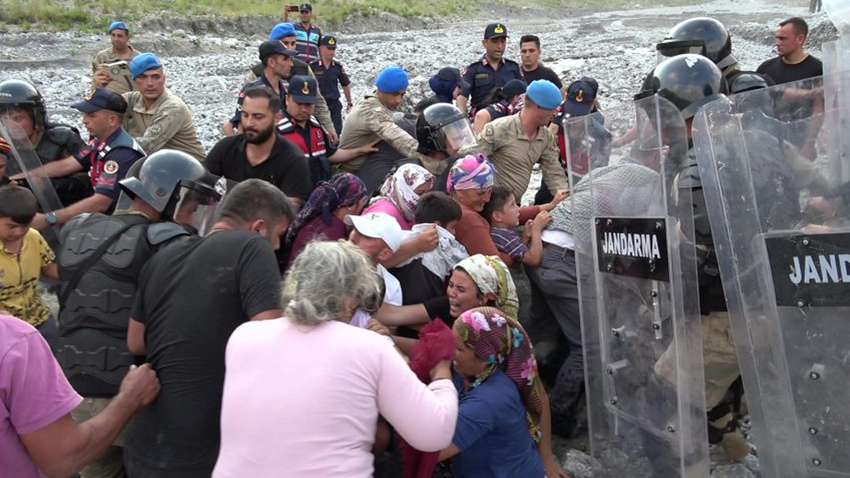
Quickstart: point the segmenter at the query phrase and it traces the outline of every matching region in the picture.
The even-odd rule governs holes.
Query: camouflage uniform
[[[332,119],[326,100],[319,94],[318,101],[315,106],[314,115],[327,132],[335,132],[341,135],[341,131],[336,131]],[[316,78],[314,73],[308,64],[296,58],[293,58],[293,66],[289,77],[297,75],[308,76]],[[262,63],[257,63],[249,70],[244,79],[245,84],[255,81],[262,74],[263,70]],[[284,81],[288,82],[289,78],[284,78]]]
[[[354,107],[344,123],[339,145],[339,149],[353,149],[374,143],[379,139],[385,141],[404,157],[417,158],[423,157],[417,151],[419,145],[418,141],[396,124],[393,120],[392,113],[373,93],[364,96]],[[366,160],[368,155],[364,154],[340,165],[340,169],[346,172],[357,172]]]
[[[125,129],[142,147],[147,153],[151,154],[162,149],[172,149],[184,152],[201,161],[205,158],[205,152],[199,140],[190,110],[184,102],[166,88],[163,93],[148,111],[145,106],[141,93],[135,91],[126,93],[122,96],[127,101],[128,107],[123,119],[123,125]]]
[[[102,50],[96,54],[92,62],[92,69],[93,73],[97,72],[103,64],[113,63],[120,60],[124,60],[129,61],[139,55],[140,53],[128,45],[130,52],[129,58],[117,58],[113,53],[112,47]],[[119,94],[135,90],[133,84],[127,81],[123,77],[119,77],[112,81],[105,87]],[[96,88],[93,78],[92,83],[92,91]]]
[[[529,184],[534,164],[539,163],[543,174],[543,181],[551,192],[568,188],[566,174],[559,160],[559,151],[555,136],[545,127],[538,128],[538,133],[534,140],[529,140],[522,128],[519,114],[496,119],[487,124],[478,137],[479,152],[488,157],[496,167],[496,183],[511,188],[517,202],[521,200]]]

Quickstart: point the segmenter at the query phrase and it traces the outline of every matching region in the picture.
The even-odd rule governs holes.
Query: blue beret
[[[376,78],[375,85],[377,89],[385,93],[397,93],[406,89],[409,85],[408,76],[402,67],[396,66],[390,66],[381,71]]]
[[[284,37],[297,36],[293,25],[289,22],[285,22],[277,24],[273,27],[269,34],[269,41],[279,40]]]
[[[560,105],[562,100],[560,90],[552,83],[546,80],[535,80],[527,87],[526,94],[526,98],[528,98],[540,107],[546,109],[557,109]]]
[[[121,29],[126,30],[129,34],[129,27],[124,22],[120,21],[116,21],[111,23],[108,29],[108,33],[110,33],[114,30],[117,29]]]
[[[135,80],[138,76],[147,71],[153,69],[161,68],[162,65],[159,59],[152,53],[142,53],[134,58],[129,65],[133,79]]]

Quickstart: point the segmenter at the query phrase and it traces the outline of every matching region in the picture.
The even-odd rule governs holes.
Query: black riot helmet
[[[0,82],[0,114],[3,114],[6,110],[16,108],[28,109],[31,113],[34,126],[44,128],[47,122],[45,105],[43,97],[36,87],[24,80],[11,79]]]
[[[729,94],[732,95],[754,90],[768,88],[772,86],[770,81],[763,75],[755,72],[740,72],[732,76],[727,77],[729,89]]]
[[[427,107],[420,115],[416,124],[416,138],[419,143],[419,151],[424,154],[436,152],[444,153],[450,156],[461,150],[476,145],[475,136],[465,114],[453,105],[446,103],[439,103]]]
[[[655,94],[666,99],[675,105],[680,111],[684,119],[692,118],[700,107],[710,102],[723,97],[727,93],[725,80],[719,68],[704,56],[693,54],[683,54],[668,59],[656,66],[644,81],[642,91],[634,97],[637,101]]]
[[[731,36],[723,24],[715,19],[704,17],[699,17],[686,20],[673,27],[663,41],[657,44],[656,48],[659,54],[664,57],[671,57],[688,53],[700,54],[708,58],[718,66],[721,70],[737,63],[737,59],[732,55],[732,47]]]
[[[130,175],[120,182],[120,186],[130,197],[141,199],[162,215],[161,219],[192,225],[201,230],[200,223],[209,221],[210,211],[214,212],[215,206],[221,198],[215,187],[215,179],[198,160],[182,151],[164,149],[138,161],[142,163],[138,171],[138,178]]]

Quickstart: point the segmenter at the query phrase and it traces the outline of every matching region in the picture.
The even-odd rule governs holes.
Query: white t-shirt
[[[385,285],[385,289],[384,303],[397,306],[403,305],[401,284],[386,268],[379,264],[377,266],[383,278]]]

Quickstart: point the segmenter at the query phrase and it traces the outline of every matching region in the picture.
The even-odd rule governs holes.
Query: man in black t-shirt
[[[150,405],[138,411],[126,431],[125,466],[129,476],[160,477],[209,477],[216,462],[220,443],[219,419],[225,370],[225,352],[228,339],[238,326],[250,320],[274,319],[282,315],[280,300],[280,276],[273,251],[279,247],[279,238],[294,217],[294,210],[282,192],[264,181],[252,179],[241,183],[229,191],[220,207],[220,218],[208,236],[176,241],[157,253],[142,270],[128,330],[128,347],[136,355],[145,355],[157,373],[162,387],[159,397]]]
[[[758,73],[767,75],[777,84],[794,82],[823,75],[823,66],[821,61],[815,57],[808,54],[804,51],[803,47],[808,35],[808,25],[803,19],[795,17],[781,22],[776,34],[775,45],[779,56],[763,62],[757,69]]]
[[[245,96],[241,114],[243,133],[220,140],[206,156],[205,165],[211,173],[239,182],[251,178],[262,179],[275,185],[286,194],[298,209],[312,192],[309,166],[306,157],[296,145],[282,138],[275,132],[276,124],[282,117],[280,99],[270,89],[263,87],[254,87],[244,91]]]
[[[563,91],[563,85],[557,74],[551,69],[543,65],[539,60],[541,52],[539,38],[534,35],[525,35],[520,38],[521,59],[522,63],[521,70],[524,81],[528,84],[536,80],[542,79],[550,81]]]
[[[764,62],[758,67],[757,72],[768,76],[777,85],[800,81],[819,77],[823,75],[823,66],[820,60],[804,52],[803,47],[808,35],[808,25],[803,19],[794,17],[781,22],[776,34],[776,48],[779,56]],[[800,122],[788,129],[787,140],[799,148],[803,155],[813,160],[817,155],[815,142],[823,119],[817,114],[823,112],[823,103],[819,88],[822,84],[818,79],[805,86],[788,88],[784,92],[783,101],[778,101],[775,110],[776,118],[786,122]],[[813,120],[806,122],[801,121],[809,118]]]

